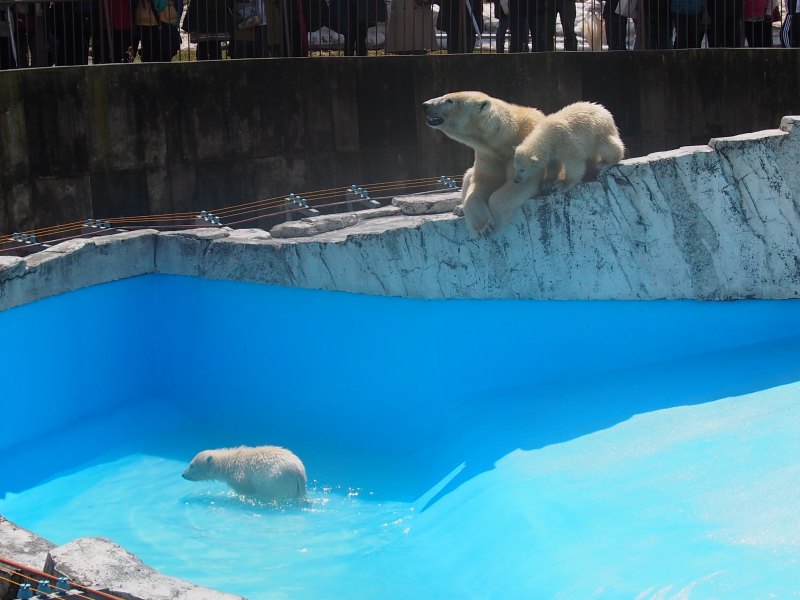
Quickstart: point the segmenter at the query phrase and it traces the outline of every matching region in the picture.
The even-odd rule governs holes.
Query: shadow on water
[[[533,390],[500,390],[488,397],[472,397],[465,400],[451,418],[446,442],[431,453],[441,458],[441,474],[460,465],[464,466],[436,493],[422,495],[420,505],[424,510],[468,480],[494,468],[495,462],[516,449],[530,450],[568,441],[615,425],[635,415],[678,406],[698,404],[759,391],[800,380],[800,336],[775,341],[610,372],[591,377],[541,385]]]

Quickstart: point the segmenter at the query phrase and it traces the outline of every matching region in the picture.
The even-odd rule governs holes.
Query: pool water
[[[0,443],[0,514],[60,544],[82,536],[104,536],[118,542],[164,573],[251,598],[768,598],[797,594],[800,550],[800,303],[789,301],[717,303],[675,302],[437,302],[363,296],[149,275],[72,293],[0,313],[0,328],[11,341],[0,352],[5,386],[1,407],[13,425]],[[204,448],[267,443],[287,445],[305,461],[310,480],[307,501],[274,506],[237,496],[219,482],[187,482],[179,476],[195,452]]]

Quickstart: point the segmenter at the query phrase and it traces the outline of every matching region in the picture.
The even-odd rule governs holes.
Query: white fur
[[[300,459],[289,450],[276,446],[265,446],[251,447],[241,446],[237,448],[227,448],[201,451],[196,455],[182,475],[186,479],[192,481],[215,480],[226,482],[237,493],[268,501],[276,501],[303,498],[306,493],[307,482],[305,468]]]
[[[477,91],[463,91],[449,94],[423,102],[423,106],[429,126],[438,129],[453,139],[468,146],[475,151],[474,165],[466,171],[462,185],[462,209],[469,231],[474,235],[490,234],[496,227],[496,217],[489,198],[499,190],[503,189],[502,197],[513,182],[513,166],[514,150],[545,115],[538,109],[511,104]]]
[[[619,162],[624,154],[624,146],[611,113],[601,105],[589,102],[579,102],[569,105],[543,119],[516,149],[514,160],[515,182],[526,182],[531,189],[538,187],[549,176],[555,179],[556,188],[563,192],[579,184],[588,172],[593,176],[599,171]]]

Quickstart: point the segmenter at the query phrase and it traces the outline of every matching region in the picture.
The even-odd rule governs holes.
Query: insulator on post
[[[48,593],[51,591],[50,588],[50,583],[49,581],[45,579],[40,579],[35,591],[43,593]]]
[[[69,591],[70,589],[69,581],[67,577],[62,576],[58,578],[56,583],[55,588],[61,591]]]
[[[86,222],[86,227],[91,227],[93,223],[93,219],[92,218],[88,218]]]
[[[30,242],[34,244],[38,243],[38,240],[36,235],[35,234],[31,234],[30,238]]]
[[[16,598],[18,600],[25,600],[29,599],[33,597],[33,593],[30,588],[30,584],[24,583],[19,585],[19,587]]]
[[[17,232],[14,232],[12,235],[12,240],[14,241],[18,241],[20,240],[19,235]]]
[[[30,243],[28,237],[29,236],[25,233],[23,233],[21,239],[22,242],[26,243]]]
[[[444,186],[451,189],[457,189],[458,187],[455,181],[451,178],[447,176],[442,175],[439,179],[439,183]]]

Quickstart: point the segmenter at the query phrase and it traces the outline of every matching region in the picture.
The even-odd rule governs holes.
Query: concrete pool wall
[[[153,230],[132,231],[101,237],[67,241],[25,258],[0,256],[0,311],[66,291],[108,281],[150,273],[163,273],[382,295],[424,298],[626,299],[682,299],[795,298],[800,294],[800,116],[784,117],[779,129],[711,140],[708,145],[687,147],[623,161],[598,179],[565,194],[556,194],[529,201],[502,234],[486,239],[471,240],[460,217],[450,211],[458,196],[454,192],[429,206],[403,205],[362,213],[363,217],[332,215],[267,232],[260,230],[210,229],[163,233]],[[426,210],[436,214],[413,214]]]

